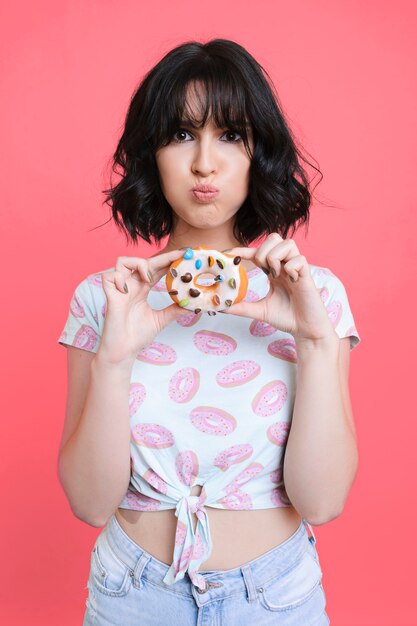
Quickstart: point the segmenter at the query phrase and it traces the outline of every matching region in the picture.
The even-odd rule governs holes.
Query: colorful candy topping
[[[188,260],[193,258],[194,256],[194,252],[191,248],[187,248],[185,254],[184,252],[183,258]]]

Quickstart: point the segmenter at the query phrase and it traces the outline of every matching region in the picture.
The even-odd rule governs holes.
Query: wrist
[[[298,357],[316,353],[325,353],[338,355],[340,344],[340,338],[334,330],[330,333],[318,338],[306,338],[294,337],[297,355]]]
[[[134,362],[135,362],[135,358],[132,357],[120,359],[116,359],[107,355],[99,349],[96,354],[92,361],[92,365],[97,369],[115,371],[119,372],[123,375],[128,375],[130,377]]]

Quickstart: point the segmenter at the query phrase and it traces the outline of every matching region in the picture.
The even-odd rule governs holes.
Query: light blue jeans
[[[127,535],[113,515],[98,536],[91,554],[90,572],[87,585],[89,593],[87,598],[83,626],[265,626],[273,625],[288,626],[328,626],[330,621],[325,611],[326,599],[322,584],[322,572],[315,544],[317,540],[309,523],[302,519],[298,528],[287,540],[255,559],[235,568],[227,570],[199,570],[207,580],[208,589],[201,593],[192,583],[188,575],[171,586],[162,581],[169,567],[145,551]]]

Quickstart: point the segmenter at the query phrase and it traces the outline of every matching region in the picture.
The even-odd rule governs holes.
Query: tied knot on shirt
[[[190,513],[194,513],[200,521],[203,521],[206,512],[203,504],[199,496],[193,495],[183,496],[179,501],[176,508],[177,510],[177,514],[179,514],[179,510],[185,502]]]

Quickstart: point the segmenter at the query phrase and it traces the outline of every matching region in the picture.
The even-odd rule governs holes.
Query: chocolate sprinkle
[[[215,311],[214,311],[208,311],[208,315],[212,316],[217,314],[216,313]]]
[[[174,268],[171,268],[170,271],[171,276],[173,277],[177,277],[178,273],[177,272]]]
[[[197,289],[191,288],[189,291],[190,296],[194,297],[198,297],[200,295],[200,291]]]
[[[191,273],[186,273],[186,274],[181,276],[181,281],[182,281],[186,283],[192,282],[191,281],[193,277],[192,277]]]
[[[233,262],[236,266],[237,265],[241,262],[241,258],[240,256],[235,256],[237,257],[234,257]]]
[[[177,290],[173,290],[168,292],[170,296],[171,295],[178,295],[178,291]]]
[[[194,310],[195,314],[197,314],[201,312],[201,310],[202,309],[198,308]]]
[[[216,259],[216,261],[218,265],[221,269],[225,269],[225,264],[223,260],[221,259]]]
[[[232,300],[228,299],[225,302],[226,306],[229,307],[232,305]]]

